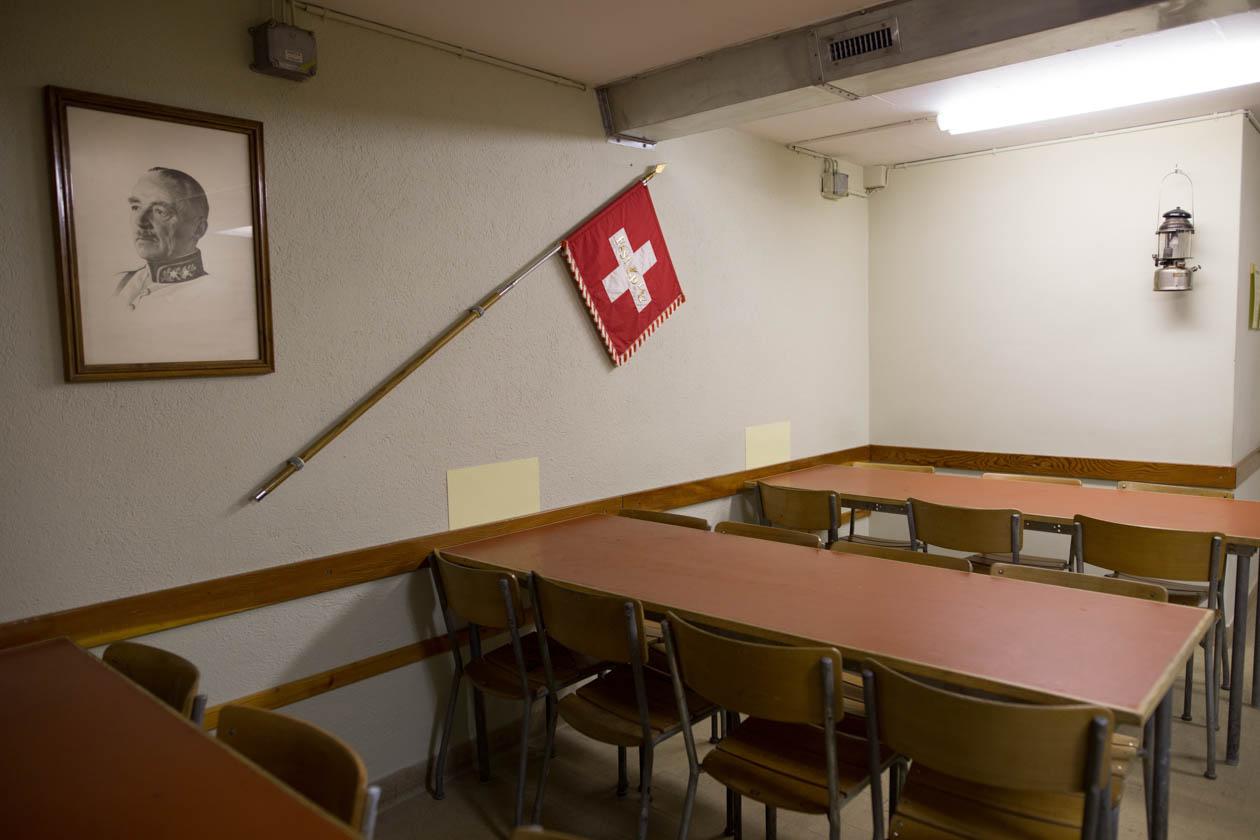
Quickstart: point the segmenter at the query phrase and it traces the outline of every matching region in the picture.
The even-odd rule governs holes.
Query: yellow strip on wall
[[[790,420],[746,427],[746,469],[750,469],[791,460],[791,443]]]
[[[539,462],[537,458],[523,459],[448,470],[447,475],[448,507],[448,528],[455,529],[535,513],[540,510]]]

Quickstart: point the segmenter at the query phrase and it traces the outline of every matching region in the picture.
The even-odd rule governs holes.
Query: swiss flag
[[[610,205],[564,240],[563,247],[570,269],[614,364],[623,365],[655,329],[668,318],[684,299],[646,184],[640,182],[615,199]]]

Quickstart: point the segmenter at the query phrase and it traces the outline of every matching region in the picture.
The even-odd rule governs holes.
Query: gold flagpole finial
[[[667,164],[663,163],[659,163],[650,168],[644,178],[644,183],[650,180],[657,175],[661,174],[666,168]]]

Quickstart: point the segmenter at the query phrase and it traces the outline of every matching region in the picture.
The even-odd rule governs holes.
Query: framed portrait
[[[259,122],[48,86],[46,93],[66,381],[264,374],[275,371],[270,303],[262,126]]]

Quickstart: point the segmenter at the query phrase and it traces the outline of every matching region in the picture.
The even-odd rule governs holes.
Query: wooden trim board
[[[517,518],[425,535],[395,542],[165,589],[17,620],[0,625],[0,649],[64,635],[84,647],[92,647],[402,574],[423,568],[429,553],[436,549],[523,530],[594,513],[614,513],[623,507],[662,509],[681,507],[735,494],[745,481],[772,474],[865,457],[866,447],[862,446],[741,472],[553,509]]]
[[[242,705],[269,710],[282,707],[445,653],[450,650],[449,636],[442,634],[310,675],[208,708],[205,713],[203,726],[208,731],[216,728],[221,710],[226,705]],[[468,633],[465,629],[459,633],[460,644],[466,644]]]
[[[0,624],[0,648],[66,635],[87,648],[406,573],[423,567],[428,554],[435,549],[522,530],[588,514],[614,512],[623,507],[667,510],[737,494],[745,483],[765,476],[826,464],[862,460],[926,464],[946,468],[1064,475],[1111,480],[1135,480],[1233,488],[1229,482],[1260,469],[1260,451],[1251,454],[1236,467],[1225,467],[872,445],[862,446],[776,464],[558,508],[523,517],[422,536],[31,617]]]
[[[1238,482],[1238,468],[1234,466],[1218,466],[1043,455],[1035,455],[880,445],[870,446],[870,460],[887,463],[929,465],[939,468],[976,471],[1007,472],[1037,475],[1050,475],[1116,481],[1125,480],[1229,489],[1234,489]]]

